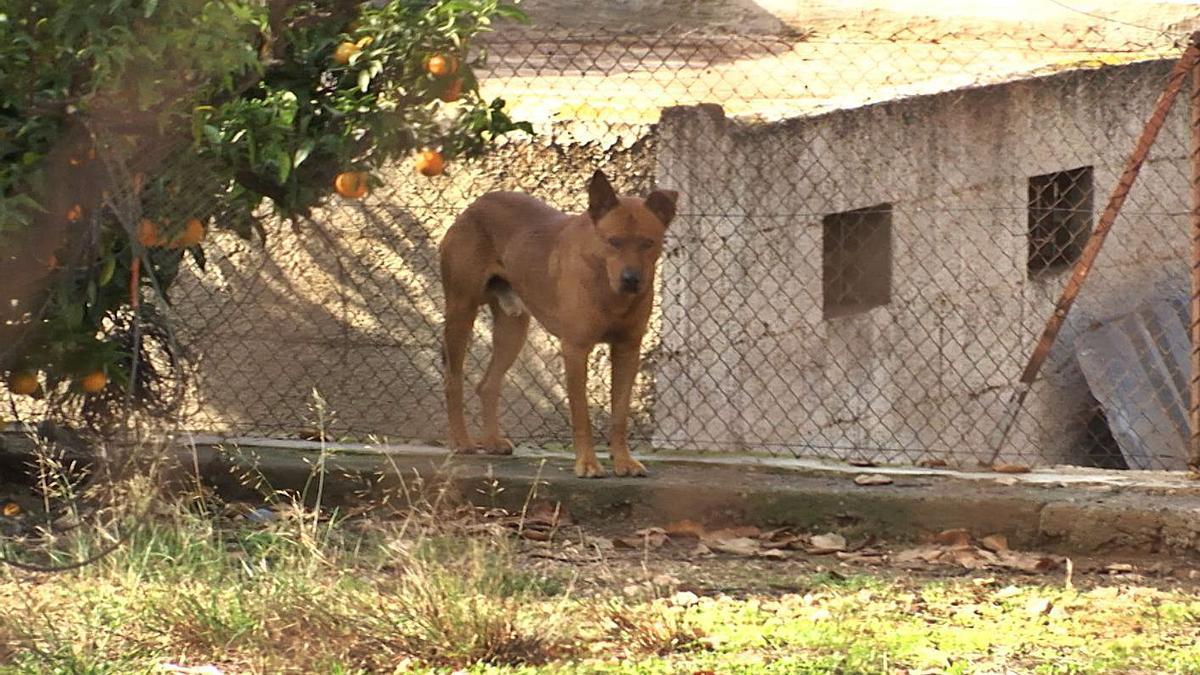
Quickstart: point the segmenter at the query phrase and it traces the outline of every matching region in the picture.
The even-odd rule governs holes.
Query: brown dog
[[[596,458],[587,406],[587,360],[596,343],[609,343],[612,347],[610,451],[616,475],[646,475],[645,467],[631,456],[627,440],[627,423],[632,387],[639,366],[640,348],[652,308],[655,267],[661,251],[665,231],[675,212],[677,192],[654,191],[645,199],[618,197],[603,173],[597,170],[588,184],[589,207],[586,214],[569,216],[526,194],[494,191],[475,201],[450,227],[440,245],[440,268],[446,303],[445,340],[445,384],[451,448],[457,452],[512,453],[512,444],[500,434],[498,408],[502,379],[516,359],[526,339],[530,314],[560,340],[564,360],[576,458],[575,471],[579,477],[601,477],[606,474]],[[482,400],[483,436],[478,444],[472,443],[466,429],[463,407],[464,360],[480,305],[489,304],[494,318],[493,351],[487,371],[477,390]]]

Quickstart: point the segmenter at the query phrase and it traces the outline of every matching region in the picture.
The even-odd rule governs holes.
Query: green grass
[[[281,673],[469,672],[474,673],[881,673],[910,671],[1071,673],[1200,672],[1200,598],[1190,592],[1120,585],[1081,590],[1043,585],[1034,577],[995,582],[802,573],[793,578],[795,593],[767,592],[673,600],[672,592],[623,591],[623,583],[584,586],[579,580],[599,574],[595,566],[539,571],[503,536],[468,536],[443,522],[315,522],[310,512],[260,525],[179,508],[150,519],[118,552],[81,571],[36,577],[10,570],[0,573],[0,673],[151,673],[162,664],[213,665],[226,672]],[[641,565],[629,564],[624,572],[639,575]]]

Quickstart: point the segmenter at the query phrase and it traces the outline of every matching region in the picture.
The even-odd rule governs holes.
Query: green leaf
[[[106,286],[113,278],[116,266],[116,258],[111,256],[106,258],[98,277],[98,282],[101,287]]]
[[[363,92],[367,92],[370,84],[371,76],[368,70],[363,70],[359,72],[358,79],[358,88]]]
[[[158,0],[147,0],[144,12],[144,18],[150,18],[155,11],[159,3]]]
[[[306,139],[293,155],[292,160],[293,167],[298,167],[308,158],[317,143],[312,139]]]
[[[71,330],[76,330],[82,325],[85,309],[83,303],[70,303],[64,307],[62,314],[64,325]]]
[[[275,154],[275,161],[278,167],[278,179],[280,183],[285,183],[290,175],[292,168],[292,162],[291,157],[285,148],[277,148]]]
[[[517,7],[509,5],[501,5],[495,8],[495,15],[500,18],[509,19],[516,21],[523,24],[528,24],[530,20],[529,16],[523,11]]]

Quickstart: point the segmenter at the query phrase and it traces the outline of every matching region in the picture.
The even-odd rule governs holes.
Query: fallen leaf
[[[847,545],[845,538],[841,535],[834,533],[814,535],[810,540],[810,544],[806,549],[807,552],[818,555],[839,552],[845,550]]]
[[[987,550],[996,553],[1009,550],[1007,539],[1003,534],[994,534],[983,538],[980,541],[981,546]]]
[[[991,465],[991,470],[997,473],[1014,474],[1030,473],[1030,467],[1026,465],[1021,464],[997,462]]]
[[[712,555],[712,550],[702,542],[696,545],[692,552],[693,555]]]
[[[534,527],[527,527],[519,531],[522,538],[523,538],[535,541],[550,541],[553,536],[553,532],[550,530],[545,530]]]
[[[746,537],[740,538],[707,540],[705,543],[711,551],[739,555],[753,555],[759,551],[759,541]]]
[[[919,461],[918,466],[929,468],[944,468],[949,466],[946,460],[938,458],[930,458]]]
[[[876,463],[870,460],[866,459],[861,459],[857,458],[848,460],[848,464],[852,466],[859,467],[875,467]]]
[[[798,535],[791,535],[783,538],[770,540],[761,540],[763,547],[767,549],[786,549],[791,548],[796,549],[803,548],[804,538]]]
[[[993,552],[982,548],[978,548],[974,550],[978,556],[985,562],[990,565],[1001,565],[1001,559]]]
[[[943,531],[934,536],[934,541],[939,544],[951,547],[958,547],[969,546],[971,543],[971,536],[968,530],[960,528],[956,528]]]
[[[612,542],[616,548],[624,548],[637,550],[658,548],[664,545],[668,538],[666,534],[658,528],[651,528],[648,530],[642,530],[630,536],[612,538]]]
[[[681,583],[679,579],[669,574],[658,574],[651,578],[650,583],[655,586],[666,588],[672,588],[676,587]]]
[[[876,486],[892,484],[894,480],[889,477],[879,474],[861,474],[855,477],[854,481],[857,485],[864,486]]]
[[[1121,574],[1134,572],[1135,568],[1132,564],[1124,563],[1112,563],[1105,566],[1104,570],[1110,574]]]
[[[777,549],[758,550],[754,555],[757,557],[762,558],[779,560],[786,559],[788,556],[783,550]]]
[[[525,518],[526,522],[532,522],[543,523],[557,527],[573,524],[573,520],[566,506],[560,502],[540,501],[534,503],[528,508]]]
[[[667,524],[663,529],[670,537],[689,537],[700,538],[705,536],[706,531],[704,526],[691,520],[685,519]]]
[[[700,599],[695,593],[688,591],[680,591],[672,595],[670,599],[671,604],[682,607],[688,607],[699,603]]]
[[[1025,610],[1027,614],[1034,616],[1039,616],[1044,615],[1050,612],[1052,605],[1051,600],[1046,598],[1032,598],[1026,605]]]
[[[900,564],[909,564],[918,562],[931,563],[936,561],[943,555],[944,551],[938,547],[930,546],[925,546],[903,551],[893,557],[893,561]]]
[[[884,556],[883,552],[862,550],[854,552],[838,552],[834,555],[840,560],[846,562],[872,565],[873,564],[881,564],[884,560]]]
[[[760,528],[752,526],[734,526],[736,527],[723,528],[707,533],[703,538],[716,540],[746,538],[756,538],[761,536],[762,532]]]
[[[607,538],[597,537],[585,536],[582,543],[586,547],[601,551],[613,550],[614,546],[613,542]]]
[[[957,564],[967,569],[973,570],[982,568],[986,563],[971,549],[957,549],[949,552],[949,557]]]
[[[1012,476],[1002,476],[1004,477],[997,478],[995,482],[1002,485],[1011,486],[1015,485],[1019,483],[1018,479]]]
[[[1043,573],[1057,568],[1060,564],[1058,560],[1052,557],[1032,554],[1019,553],[1011,551],[998,552],[1001,566],[1032,573]]]
[[[602,559],[595,553],[585,553],[573,548],[566,548],[559,550],[552,548],[538,548],[527,552],[528,557],[553,560],[561,562],[574,563],[596,562]]]

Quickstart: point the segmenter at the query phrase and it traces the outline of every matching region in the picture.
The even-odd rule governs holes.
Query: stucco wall
[[[1014,384],[1068,272],[1037,278],[1027,272],[1028,177],[1083,166],[1094,166],[1094,208],[1101,211],[1171,66],[1166,62],[1147,62],[925,96],[771,124],[746,124],[727,120],[716,105],[666,110],[658,130],[658,182],[686,194],[674,232],[679,248],[664,260],[663,342],[657,365],[656,443],[663,446],[784,447],[808,454],[854,455],[859,447],[876,459],[914,459],[913,447],[935,456],[973,454],[985,460],[999,439]],[[1003,457],[1057,461],[1085,460],[1090,400],[1071,350],[1074,336],[1092,321],[1128,311],[1142,298],[1166,295],[1184,289],[1186,238],[1186,108],[1176,107],[1009,439]],[[887,203],[892,205],[891,303],[859,314],[825,320],[822,316],[822,218],[828,214]]]

